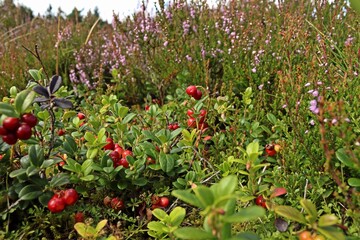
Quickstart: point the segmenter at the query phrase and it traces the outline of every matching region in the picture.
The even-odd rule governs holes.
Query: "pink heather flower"
[[[309,131],[307,130],[306,129],[305,134],[308,134]]]
[[[323,84],[320,80],[319,82],[318,80],[317,85],[322,85]]]
[[[309,109],[312,113],[317,114],[319,113],[319,109],[317,107],[317,102],[316,100],[312,100],[311,102],[310,100],[310,105]]]
[[[303,86],[307,87],[311,85],[311,83],[307,83]]]
[[[315,90],[310,90],[306,93],[312,94],[314,91]]]
[[[331,122],[334,126],[337,122],[337,119],[334,118],[334,120],[333,118]]]
[[[163,45],[165,46],[163,47],[167,47],[168,45],[168,41],[165,41]]]
[[[254,73],[256,73],[257,69],[256,71],[256,67],[254,67],[251,71]]]
[[[315,124],[315,122],[312,118],[309,123],[310,125],[314,126]]]
[[[264,84],[262,84],[258,86],[258,89],[261,90],[263,89]]]
[[[287,104],[285,104],[281,107],[284,108],[288,107],[287,106]]]
[[[319,94],[320,93],[316,90],[312,92],[312,95],[315,97],[317,97]]]

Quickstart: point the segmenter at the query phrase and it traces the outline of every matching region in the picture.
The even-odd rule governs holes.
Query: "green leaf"
[[[175,163],[175,162],[172,156],[168,154],[161,152],[159,157],[159,161],[161,169],[165,172],[169,172],[173,170]]]
[[[193,190],[197,198],[205,208],[212,205],[214,202],[214,195],[212,191],[207,187],[203,186],[199,186],[193,189]]]
[[[89,159],[93,159],[97,156],[99,149],[97,148],[90,148],[87,150],[86,157]]]
[[[250,232],[243,232],[239,234],[238,234],[234,237],[233,237],[229,240],[260,240],[260,238],[257,234]]]
[[[351,168],[355,168],[354,162],[352,161],[351,160],[347,154],[346,153],[345,149],[341,148],[336,151],[336,155],[337,159],[345,165]]]
[[[97,225],[95,229],[98,234],[106,225],[107,223],[107,220],[105,219],[101,221],[97,224]]]
[[[201,239],[208,240],[217,239],[212,234],[201,229],[192,227],[182,227],[184,228],[180,228],[174,231],[174,235],[179,238],[184,239],[190,239],[194,240]]]
[[[81,166],[81,170],[83,173],[88,172],[92,170],[93,161],[92,159],[88,159],[86,160],[85,160]],[[86,173],[85,175],[87,175]]]
[[[190,190],[174,190],[173,192],[172,190],[172,195],[185,202],[189,204],[200,208],[204,208],[204,207],[199,201],[194,194],[191,193]]]
[[[331,214],[324,214],[326,215],[322,215],[319,219],[318,224],[320,227],[325,227],[334,225],[338,223],[339,222],[338,218],[335,215]]]
[[[94,175],[89,175],[79,178],[84,181],[92,181],[96,178],[95,177]]]
[[[16,111],[20,114],[25,112],[30,105],[32,104],[35,97],[35,92],[33,91],[28,90],[24,90],[18,94],[17,95],[14,103]]]
[[[95,233],[96,235],[96,229],[91,226],[78,222],[80,223],[76,223],[74,226],[75,229],[79,235],[85,238],[94,237]]]
[[[238,223],[255,220],[259,218],[264,216],[266,213],[265,209],[261,207],[257,206],[251,206],[246,208],[245,208],[230,216],[227,216],[223,218],[224,222],[233,223]]]
[[[171,226],[180,226],[186,215],[186,211],[185,208],[179,207],[175,207],[171,212],[169,216],[170,218],[170,222]]]
[[[22,200],[31,200],[35,199],[42,194],[42,189],[38,186],[34,184],[29,184],[31,185],[27,185],[23,188],[21,190],[19,193],[19,198]]]
[[[340,231],[337,228],[333,227],[319,227],[318,226],[317,231],[326,237],[326,239],[333,240],[345,240],[345,235]]]
[[[267,118],[271,124],[272,123],[274,125],[276,125],[276,121],[277,121],[276,117],[271,113],[269,113],[265,116],[267,116]]]
[[[41,72],[39,70],[35,69],[31,69],[28,71],[29,73],[35,81],[39,81],[42,80],[41,77]]]
[[[164,233],[168,232],[167,226],[164,223],[160,222],[152,221],[153,222],[149,222],[147,226],[149,230],[150,230],[160,233]]]
[[[360,179],[358,178],[349,178],[348,180],[348,184],[353,187],[360,187]]]
[[[7,103],[0,102],[0,114],[3,114],[10,117],[17,117],[19,116],[16,112],[13,106]]]
[[[360,1],[358,0],[350,0],[350,4],[351,8],[353,8],[359,15],[360,13]]]
[[[155,217],[161,221],[165,221],[165,220],[168,216],[168,214],[164,211],[161,209],[157,208],[153,210],[152,213]]]
[[[34,166],[39,167],[43,164],[44,160],[44,152],[43,148],[42,148],[38,145],[34,145],[30,147],[29,152],[29,157],[30,163]]]
[[[230,175],[220,180],[220,182],[213,185],[210,188],[213,192],[215,199],[221,198],[221,197],[232,194],[234,192],[238,185],[238,181],[236,176],[234,175]]]
[[[136,114],[134,113],[130,113],[127,115],[126,116],[122,121],[123,124],[126,124],[133,120],[136,116]]]
[[[294,208],[290,206],[285,206],[279,205],[281,206],[275,206],[274,209],[275,213],[290,220],[292,220],[301,223],[306,224],[306,220],[304,216],[301,212]]]
[[[308,221],[309,219],[310,224],[314,223],[316,220],[318,216],[317,209],[316,211],[316,206],[309,200],[305,199],[301,199],[300,202],[301,206],[305,209],[306,212],[309,216]]]
[[[174,138],[180,134],[183,130],[182,128],[179,128],[171,132],[171,135],[170,140],[174,139]]]
[[[10,173],[9,175],[11,178],[15,178],[21,175],[26,174],[26,169],[22,168],[15,170]]]
[[[52,188],[54,188],[62,186],[70,183],[70,180],[68,175],[66,174],[58,174],[53,177],[49,183]]]
[[[95,136],[90,132],[86,132],[84,136],[85,139],[88,143],[93,144],[96,140]]]

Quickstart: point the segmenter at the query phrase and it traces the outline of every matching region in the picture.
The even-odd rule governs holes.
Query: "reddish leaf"
[[[270,197],[271,198],[277,197],[283,195],[287,193],[287,190],[284,188],[275,188]]]

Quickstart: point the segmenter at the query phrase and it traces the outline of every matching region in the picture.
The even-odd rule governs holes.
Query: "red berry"
[[[108,196],[106,196],[103,200],[104,205],[106,206],[110,206],[111,204],[111,198]]]
[[[255,201],[256,205],[260,206],[266,209],[267,209],[266,202],[266,201],[262,195],[259,195],[256,199]]]
[[[12,131],[12,132],[17,130],[17,129],[20,125],[20,119],[15,117],[8,117],[6,118],[5,118],[3,122],[3,126],[6,130],[11,131]]]
[[[266,152],[268,156],[272,157],[272,156],[276,155],[277,151],[276,153],[275,149],[265,149]]]
[[[196,126],[196,119],[193,117],[192,117],[188,119],[187,122],[187,126],[190,128],[195,128]]]
[[[178,123],[173,123],[173,127],[172,125],[173,129],[174,130],[175,130],[181,127],[179,125]]]
[[[63,136],[65,134],[65,130],[63,129],[59,129],[58,131],[58,135],[61,136]]]
[[[169,131],[170,130],[173,130],[173,124],[171,122],[168,126]]]
[[[37,126],[36,125],[38,121],[37,117],[35,116],[31,113],[26,113],[21,116],[21,120],[26,123],[31,127]]]
[[[80,120],[85,119],[85,114],[84,114],[80,112],[77,114],[77,116]]]
[[[71,205],[75,204],[79,197],[79,196],[76,190],[71,188],[72,189],[69,189],[65,190],[63,198],[66,205]]]
[[[113,140],[111,138],[107,138],[106,141],[108,144],[103,147],[103,149],[108,150],[114,150],[115,146]]]
[[[155,160],[153,158],[149,157],[147,157],[146,162],[147,165],[151,164],[155,164]]]
[[[122,158],[125,158],[125,160],[127,156],[133,156],[133,152],[130,150],[124,150],[122,154]]]
[[[65,207],[65,203],[63,198],[61,198],[56,194],[49,200],[48,205],[49,210],[53,213],[57,213],[63,211]]]
[[[204,109],[201,109],[200,111],[200,115],[201,117],[205,117],[207,113],[208,112]]]
[[[113,161],[114,162],[118,161],[120,159],[120,155],[119,152],[115,151],[112,151],[109,155],[110,157]]]
[[[190,117],[192,117],[194,113],[194,111],[190,109],[187,110],[187,115]]]
[[[81,222],[84,222],[84,216],[83,212],[78,212],[74,215],[75,223]]]
[[[31,127],[26,123],[24,123],[26,122],[22,123],[20,127],[17,129],[16,134],[18,138],[18,139],[25,140],[29,139],[31,137],[32,133]]]
[[[194,99],[199,100],[200,100],[202,96],[202,92],[198,89],[197,89],[196,93],[193,95]]]
[[[191,85],[186,88],[186,93],[190,96],[194,96],[195,93],[196,95],[197,87],[193,85]]]
[[[114,197],[111,201],[111,207],[115,210],[120,210],[124,208],[124,204],[123,200],[117,197],[115,199]]]
[[[11,132],[7,134],[2,136],[2,140],[6,143],[10,145],[12,145],[16,143],[18,139],[15,133],[11,133]]]
[[[161,206],[157,204],[153,204],[151,207],[151,209],[154,209],[162,207]]]
[[[118,164],[124,167],[125,168],[129,168],[129,164],[127,160],[125,159],[127,158],[121,158],[118,162]]]
[[[162,197],[159,199],[159,203],[158,204],[162,207],[166,208],[169,204],[169,199],[166,197]]]
[[[0,134],[1,136],[4,135],[8,134],[8,131],[2,126],[0,126]]]
[[[149,105],[145,105],[145,111],[147,111],[151,108],[150,107]]]

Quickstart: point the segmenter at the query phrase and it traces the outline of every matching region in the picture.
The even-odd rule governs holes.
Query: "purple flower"
[[[319,94],[320,93],[316,90],[312,92],[312,95],[315,97],[317,97]]]
[[[315,124],[315,122],[312,118],[309,123],[310,125],[314,126]]]
[[[317,114],[319,113],[319,109],[317,107],[317,102],[316,100],[312,100],[311,102],[310,100],[310,105],[309,109],[312,113]]]
[[[258,86],[258,89],[261,90],[263,89],[264,84],[262,84]]]

